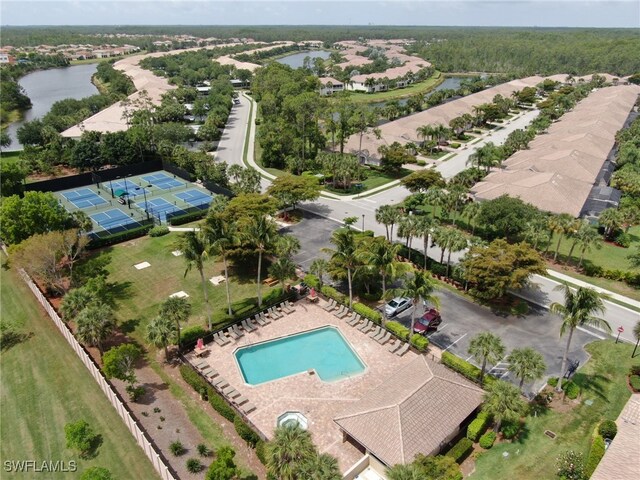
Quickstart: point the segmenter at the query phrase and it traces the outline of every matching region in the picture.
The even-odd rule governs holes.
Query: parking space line
[[[472,355],[471,355],[465,359],[466,362],[470,362],[468,361],[474,356]]]
[[[442,331],[448,324],[446,322],[445,324],[441,326],[436,330],[427,335],[427,337],[430,337]]]
[[[593,332],[588,329],[578,326],[577,329],[592,336],[597,338],[601,340],[605,340],[607,338],[602,336],[601,336]]]
[[[446,351],[453,346],[459,341],[464,338],[467,334],[466,332],[465,334],[460,337],[452,343],[446,348],[442,351]]]

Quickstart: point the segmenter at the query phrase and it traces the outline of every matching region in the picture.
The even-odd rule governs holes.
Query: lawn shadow
[[[258,478],[255,474],[251,473],[249,473],[247,474],[238,478],[241,480],[258,480]]]
[[[103,438],[101,434],[97,434],[91,439],[90,444],[90,448],[85,452],[81,453],[81,458],[88,460],[93,459],[97,457],[99,453],[99,449],[103,442]]]
[[[611,380],[605,376],[600,374],[586,374],[578,372],[570,379],[579,386],[582,392],[582,396],[584,397],[585,393],[589,392],[604,400],[607,400],[606,389],[606,384],[611,383]]]
[[[24,333],[20,333],[13,331],[8,331],[1,334],[0,339],[0,351],[4,352],[7,351],[13,347],[28,340],[34,336],[34,332]]]
[[[132,318],[134,319],[129,319],[119,324],[119,329],[124,335],[134,332],[138,326],[140,324],[141,320],[140,318]]]

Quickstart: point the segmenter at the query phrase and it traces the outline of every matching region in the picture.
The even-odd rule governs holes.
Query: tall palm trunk
[[[428,233],[425,237],[424,235],[424,254],[423,252],[424,258],[424,267],[425,271],[427,269],[428,257],[428,249],[429,237]]]
[[[446,276],[449,277],[450,268],[450,264],[451,250],[450,248],[448,254],[447,259],[447,263]]]
[[[222,255],[224,268],[225,281],[226,291],[228,306],[228,312],[229,316],[232,316],[233,314],[231,306],[231,301],[230,290],[228,274],[228,269],[227,264],[226,255]]]
[[[441,253],[440,262],[438,263],[443,264],[444,262],[444,255],[446,250],[446,246],[441,246]]]
[[[382,298],[385,299],[386,299],[386,275],[384,272],[382,275]]]
[[[168,361],[168,352],[167,343],[164,343],[163,345],[165,356],[165,361],[169,362]]]
[[[586,247],[581,250],[581,253],[578,265],[579,269],[581,267],[583,262],[584,256],[586,249]]]
[[[573,333],[575,328],[571,328],[568,335],[567,342],[561,365],[561,369],[556,388],[557,393],[562,391],[562,386],[563,378],[566,367],[568,355],[572,338]]]
[[[570,261],[572,257],[572,254],[578,242],[578,240],[575,240],[572,245],[568,254],[567,263],[566,261],[567,265]]]
[[[385,226],[387,241],[391,242],[390,232],[389,231],[389,227],[386,223]]]
[[[393,233],[395,222],[390,224],[390,236],[389,241],[393,241],[393,237],[394,233]]]
[[[353,299],[352,290],[352,275],[351,270],[349,267],[347,270],[348,275],[348,279],[349,299],[349,308],[352,308]]]
[[[487,361],[486,356],[483,358],[483,362],[481,367],[480,378],[480,384],[483,385],[483,382],[485,374],[486,365]]]
[[[554,263],[556,261],[559,251],[560,246],[563,236],[564,235],[560,234],[556,247],[556,248],[553,259]]]
[[[257,282],[258,307],[261,307],[262,303],[261,292],[261,268],[262,256],[262,252],[260,249],[259,254],[258,261]]]
[[[413,334],[415,323],[417,304],[418,306],[419,298],[417,303],[414,299],[414,304],[411,317],[411,323],[410,328],[408,341],[410,342],[411,337]]]
[[[212,321],[210,305],[208,299],[208,295],[206,286],[206,282],[204,274],[204,270],[203,268],[199,268],[199,272],[201,277],[201,281],[202,285],[204,298],[207,310],[208,322],[208,329],[211,330],[212,328]]]

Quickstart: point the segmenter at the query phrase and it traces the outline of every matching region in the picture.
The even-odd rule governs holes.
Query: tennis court
[[[190,189],[182,192],[174,193],[177,198],[195,207],[202,209],[207,209],[212,200],[212,196],[201,191],[197,189]]]
[[[99,226],[110,233],[115,233],[131,229],[141,225],[133,218],[121,210],[116,208],[90,215],[90,218]]]
[[[172,214],[181,215],[186,213],[185,211],[173,204],[163,198],[155,198],[149,200],[146,202],[136,202],[136,206],[144,211],[148,210],[149,214],[157,218],[162,222],[167,222],[167,214]]]
[[[111,203],[109,201],[104,199],[92,190],[88,188],[79,188],[77,189],[71,190],[61,193],[61,195],[78,209],[83,209]]]
[[[145,181],[163,190],[167,190],[185,185],[185,183],[174,178],[162,172],[152,173],[154,174],[143,175],[141,178]]]
[[[145,193],[145,189],[139,186],[131,180],[116,180],[105,183],[102,183],[102,187],[107,187],[112,190],[112,193],[116,196],[120,196],[121,192],[125,192],[131,199],[138,195],[142,195]],[[149,194],[149,190],[146,190],[146,193]]]

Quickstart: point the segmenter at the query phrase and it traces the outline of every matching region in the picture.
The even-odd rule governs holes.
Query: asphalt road
[[[338,223],[303,211],[303,218],[299,223],[280,229],[280,233],[285,234],[291,234],[297,237],[300,241],[301,245],[301,249],[293,258],[295,263],[307,271],[313,260],[317,258],[327,258],[330,256],[322,252],[322,248],[331,248],[330,237],[334,230],[340,226]]]
[[[240,104],[233,106],[224,129],[222,136],[214,156],[216,161],[223,161],[230,165],[235,164],[243,165],[242,157],[243,153],[243,149],[250,109],[250,102],[240,94]]]

